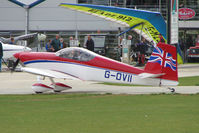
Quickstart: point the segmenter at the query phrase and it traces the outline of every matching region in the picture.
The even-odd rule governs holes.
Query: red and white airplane
[[[52,86],[48,86],[41,83],[37,83],[32,86],[33,90],[37,93],[41,93],[46,91],[53,90],[56,92],[58,92],[72,88],[62,83],[55,83],[53,78],[72,79],[79,79],[89,81],[93,81],[108,82],[130,84],[146,85],[161,86],[174,86],[178,85],[178,76],[176,52],[176,47],[163,43],[159,43],[153,52],[149,60],[144,69],[140,69],[127,64],[122,63],[108,58],[97,54],[86,49],[77,47],[72,47],[63,49],[55,53],[41,52],[21,52],[14,55],[18,60],[17,61],[23,63],[22,71],[38,75],[45,77],[49,77],[52,82]]]

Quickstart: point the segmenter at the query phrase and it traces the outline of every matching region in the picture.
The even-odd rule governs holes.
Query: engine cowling
[[[41,93],[53,90],[54,88],[51,87],[41,83],[36,83],[32,85],[32,88],[35,93]]]
[[[51,83],[51,87],[55,88],[54,89],[54,92],[60,92],[64,90],[72,89],[72,87],[64,84],[62,83],[57,83],[59,82],[52,84]]]

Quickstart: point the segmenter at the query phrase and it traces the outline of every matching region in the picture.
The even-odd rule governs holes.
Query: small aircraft
[[[22,52],[14,54],[14,56],[17,60],[13,69],[14,69],[20,61],[24,67],[20,68],[23,71],[45,77],[48,77],[52,83],[50,87],[40,82],[32,85],[32,89],[37,93],[47,92],[45,91],[53,90],[56,92],[60,92],[65,90],[73,88],[62,83],[57,83],[53,80],[54,78],[71,79],[78,79],[88,81],[94,81],[107,82],[129,84],[147,85],[160,86],[174,86],[178,84],[177,58],[176,49],[175,47],[167,44],[162,43],[158,43],[146,65],[144,69],[137,68],[130,65],[119,62],[103,56],[97,54],[86,49],[77,47],[72,47],[63,49],[55,53],[41,52]],[[174,89],[171,90],[174,91]]]
[[[37,36],[39,34],[37,33],[30,33],[32,34],[27,34],[14,37],[13,36],[14,42],[12,43],[16,44],[18,42],[16,41],[22,40],[26,40]],[[13,37],[9,38],[0,37],[0,41],[4,43],[8,43],[7,44],[11,42],[11,38]]]
[[[39,34],[37,33],[32,33],[30,34],[22,35],[14,37],[13,38],[14,42],[12,42],[14,44],[9,44],[11,41],[12,36],[11,38],[8,38],[0,37],[0,43],[2,44],[3,48],[3,60],[7,60],[13,58],[13,55],[16,53],[24,51],[31,51],[31,49],[29,47],[25,46],[13,45],[17,43],[17,41],[22,40],[27,40],[31,38],[35,37]]]
[[[9,44],[5,44],[0,41],[1,45],[2,43],[3,49],[3,59],[6,60],[12,58],[14,57],[12,56],[16,53],[21,52],[25,51],[23,52],[27,51],[31,51],[32,50],[28,47],[15,45]]]

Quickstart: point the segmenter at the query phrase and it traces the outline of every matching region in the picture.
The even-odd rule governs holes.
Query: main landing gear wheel
[[[168,88],[173,94],[175,91],[175,89],[173,88],[168,87]]]
[[[37,94],[42,94],[44,92],[34,92]]]
[[[54,90],[55,93],[61,93],[61,91],[58,91]]]

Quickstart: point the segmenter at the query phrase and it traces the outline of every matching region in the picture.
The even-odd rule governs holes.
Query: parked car
[[[187,51],[188,62],[194,62],[199,61],[199,46],[194,46],[196,47],[190,47]]]

